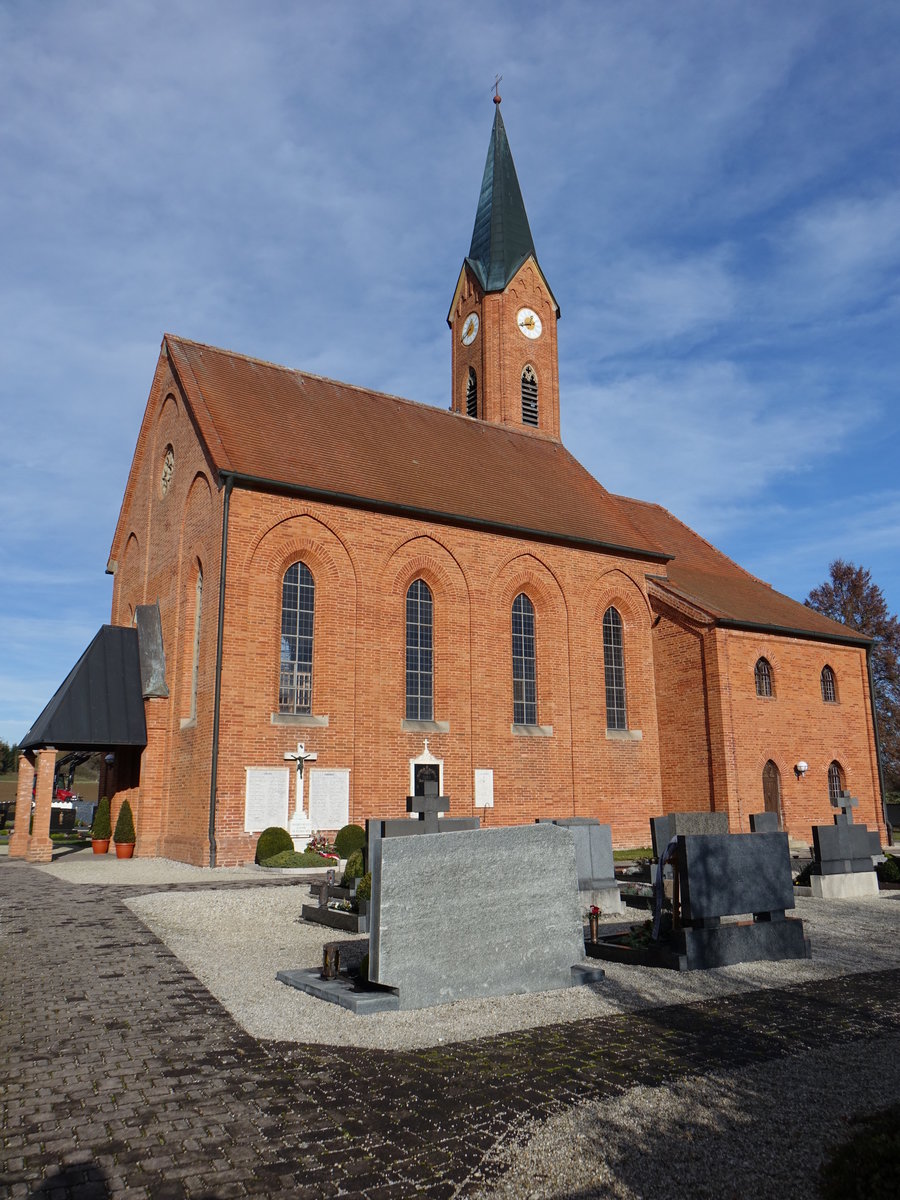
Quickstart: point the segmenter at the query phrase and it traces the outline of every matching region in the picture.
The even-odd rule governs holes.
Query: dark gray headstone
[[[659,858],[672,838],[679,835],[723,835],[729,832],[728,817],[726,813],[705,810],[669,813],[662,817],[650,818],[654,858]]]
[[[814,858],[813,873],[822,875],[855,873],[874,870],[872,856],[881,854],[880,838],[877,832],[868,830],[865,825],[850,824],[838,815],[833,826],[813,826]]]
[[[758,833],[772,833],[779,832],[779,818],[777,812],[765,811],[757,814],[750,814],[750,822],[751,832]]]
[[[795,907],[788,838],[785,832],[696,836],[679,836],[677,856],[681,891],[682,917],[685,922],[700,921],[748,913],[781,912]]]

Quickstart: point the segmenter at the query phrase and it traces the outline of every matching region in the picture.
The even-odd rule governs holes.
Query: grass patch
[[[260,864],[266,868],[309,868],[316,867],[324,869],[332,868],[337,866],[337,859],[325,859],[316,852],[287,850],[279,853],[267,859]]]
[[[820,1170],[821,1194],[824,1200],[892,1200],[898,1193],[898,1162],[900,1158],[900,1105],[894,1105],[882,1111],[854,1118],[850,1123],[858,1130],[848,1140],[833,1150]]]
[[[643,858],[648,859],[653,857],[652,847],[637,847],[639,848],[622,849],[613,851],[614,862],[629,861]]]

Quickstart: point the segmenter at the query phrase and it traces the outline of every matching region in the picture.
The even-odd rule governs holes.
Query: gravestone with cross
[[[813,895],[820,898],[846,898],[877,893],[878,885],[872,858],[881,854],[880,838],[877,831],[869,831],[865,825],[853,822],[853,809],[858,806],[858,799],[843,791],[831,799],[832,806],[841,810],[833,817],[833,825],[812,826],[814,856],[809,883]]]
[[[436,780],[426,779],[423,785],[423,795],[408,796],[406,803],[408,813],[417,815],[418,819],[403,818],[373,819],[366,820],[367,842],[367,865],[370,860],[371,848],[374,841],[385,838],[423,834],[468,831],[480,828],[480,817],[456,818],[438,815],[450,810],[450,797],[439,795],[439,786]]]

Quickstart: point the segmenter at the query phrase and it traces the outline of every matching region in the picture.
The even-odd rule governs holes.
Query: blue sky
[[[449,404],[450,344],[445,318],[470,236],[493,113],[490,85],[502,73],[503,112],[541,264],[562,308],[559,341],[563,440],[607,488],[661,503],[775,587],[801,600],[838,555],[868,566],[894,612],[900,611],[900,414],[900,111],[897,104],[900,8],[896,3],[614,0],[549,5],[260,0],[0,0],[0,396],[4,430],[0,495],[0,738],[21,737],[109,613],[112,582],[103,571],[163,331],[445,407]]]

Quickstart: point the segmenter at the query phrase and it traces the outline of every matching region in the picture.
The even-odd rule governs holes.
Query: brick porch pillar
[[[13,832],[10,838],[8,852],[10,858],[26,858],[30,838],[29,831],[34,770],[34,755],[22,752],[18,758],[18,775],[17,782],[16,815]]]
[[[54,775],[57,751],[52,746],[37,751],[37,783],[31,836],[25,857],[28,862],[50,862],[52,858],[52,842],[49,836]]]

